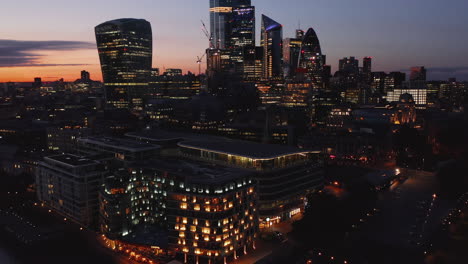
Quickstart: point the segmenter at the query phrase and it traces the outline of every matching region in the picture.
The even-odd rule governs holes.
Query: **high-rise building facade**
[[[295,75],[299,61],[299,56],[301,48],[302,40],[302,38],[286,38],[283,43],[283,56],[284,70],[285,76],[289,77],[293,77]]]
[[[242,74],[243,70],[243,53],[245,47],[255,47],[255,7],[251,6],[246,4],[247,5],[239,5],[233,8],[232,17],[231,21],[230,26],[231,31],[229,37],[230,44],[229,46],[230,54],[230,58],[235,68],[238,73]]]
[[[138,108],[142,106],[144,96],[148,87],[151,74],[152,64],[152,31],[150,23],[142,19],[137,19],[125,18],[106,22],[97,26],[95,29],[96,38],[105,88],[105,93],[107,105],[116,108]]]
[[[229,42],[229,36],[230,26],[229,26],[233,8],[231,0],[210,0],[210,27],[212,36],[212,41],[211,45],[217,49],[225,49]]]
[[[264,49],[263,78],[267,79],[274,78],[278,78],[282,77],[283,73],[282,65],[283,59],[283,50],[282,46],[283,34],[283,26],[277,22],[267,16],[263,15],[262,16],[261,46],[262,45]]]
[[[323,88],[323,67],[325,63],[322,53],[319,40],[316,33],[313,28],[309,28],[303,39],[301,49],[299,63],[299,68],[303,70],[306,76],[312,83],[314,88]]]
[[[263,49],[264,48],[260,47],[249,46],[244,48],[243,55],[243,79],[247,81],[259,81],[262,77]]]

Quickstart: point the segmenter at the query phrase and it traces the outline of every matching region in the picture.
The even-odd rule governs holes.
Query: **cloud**
[[[25,67],[40,66],[44,67],[49,66],[76,66],[87,65],[85,64],[44,64],[39,62],[41,57],[44,57],[38,53],[44,51],[67,51],[87,49],[95,49],[96,47],[95,43],[76,41],[28,41],[14,40],[0,39],[0,67]]]
[[[428,70],[429,72],[440,73],[464,73],[468,72],[468,66],[463,66],[461,67],[439,67],[429,68]]]
[[[456,77],[457,79],[458,80],[463,81],[467,81],[468,79],[468,66],[456,66],[454,67],[427,67],[428,79],[429,80],[446,80],[449,78]],[[409,69],[402,69],[401,72],[405,72],[408,74],[410,73]]]

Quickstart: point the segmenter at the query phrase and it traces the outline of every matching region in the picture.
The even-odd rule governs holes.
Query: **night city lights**
[[[404,0],[321,1],[299,0],[177,0],[165,1],[143,0],[45,0],[1,1],[0,36],[0,264],[396,264],[468,264],[468,32],[468,1]]]

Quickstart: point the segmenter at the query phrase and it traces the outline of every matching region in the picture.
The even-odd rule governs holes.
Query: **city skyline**
[[[102,80],[97,50],[94,38],[94,26],[109,20],[127,17],[147,19],[152,25],[154,48],[153,66],[161,68],[181,68],[185,71],[198,72],[196,57],[202,55],[208,46],[208,41],[202,32],[200,19],[209,22],[208,2],[193,3],[187,0],[179,0],[168,3],[156,3],[142,0],[140,6],[130,5],[130,1],[119,1],[118,6],[109,1],[102,1],[93,4],[86,0],[76,4],[53,0],[48,2],[53,9],[42,13],[33,12],[42,5],[31,1],[22,1],[25,5],[7,3],[2,5],[6,15],[0,18],[0,23],[15,26],[3,29],[0,35],[0,82],[12,81],[29,82],[35,77],[42,77],[46,82],[62,78],[68,81],[78,79],[80,70],[89,70],[92,79]],[[423,1],[381,3],[365,0],[360,1],[359,6],[341,1],[330,3],[323,1],[313,2],[298,0],[296,5],[285,5],[283,1],[256,0],[251,3],[256,7],[257,25],[257,42],[260,34],[261,13],[283,23],[284,29],[283,38],[294,37],[294,30],[300,26],[304,31],[311,26],[317,33],[321,41],[323,53],[327,55],[327,62],[332,65],[333,71],[337,70],[338,59],[347,56],[354,56],[361,60],[366,56],[374,57],[373,66],[376,71],[408,71],[413,66],[425,66],[428,70],[428,79],[445,79],[449,77],[456,77],[461,80],[468,80],[467,56],[463,51],[463,44],[467,42],[468,20],[461,12],[468,6],[464,1],[454,1],[448,6],[437,1],[424,1],[424,8],[419,4]],[[434,39],[430,33],[434,31],[438,31],[438,38]],[[30,6],[27,10],[20,9],[24,5]]]

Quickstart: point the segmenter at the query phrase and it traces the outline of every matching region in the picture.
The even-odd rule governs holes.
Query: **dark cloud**
[[[44,51],[63,51],[72,50],[91,49],[95,49],[96,45],[90,42],[72,41],[30,41],[10,40],[0,39],[0,67],[20,67],[43,66],[80,66],[85,64],[45,64],[39,63],[39,59],[43,56],[38,53]]]
[[[461,81],[468,81],[468,66],[459,66],[457,67],[427,67],[428,80],[446,80],[450,78],[454,77]],[[410,71],[407,69],[403,69],[400,71],[408,73],[409,75]]]
[[[439,67],[429,68],[428,70],[429,72],[440,73],[467,73],[468,71],[468,66],[463,66],[465,67]]]

